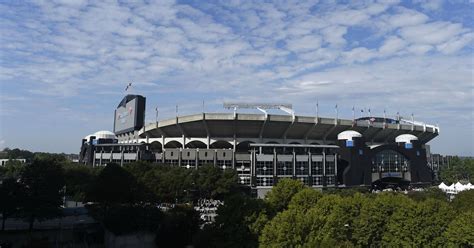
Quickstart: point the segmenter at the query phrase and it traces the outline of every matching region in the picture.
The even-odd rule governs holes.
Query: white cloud
[[[188,99],[204,93],[212,98],[238,97],[252,99],[278,97],[287,98],[302,104],[301,96],[308,97],[315,94],[373,98],[372,94],[386,97],[392,102],[396,93],[416,95],[406,102],[425,104],[434,100],[457,97],[453,102],[463,104],[468,96],[465,83],[473,78],[466,71],[466,67],[454,62],[456,55],[466,62],[465,54],[474,40],[472,26],[469,22],[449,21],[445,18],[400,6],[396,0],[374,3],[355,1],[346,5],[308,1],[270,3],[256,2],[204,2],[184,4],[171,1],[141,2],[108,2],[66,1],[40,1],[34,7],[22,2],[17,5],[0,4],[0,52],[7,61],[0,68],[0,80],[3,87],[0,96],[12,112],[15,106],[5,95],[19,96],[33,99],[30,104],[45,95],[58,97],[58,104],[65,99],[84,102],[83,96],[120,96],[124,82],[133,81],[142,92]],[[437,83],[464,88],[462,92]],[[432,69],[428,61],[436,61]],[[419,87],[421,82],[427,84],[425,88]]]
[[[396,14],[392,15],[386,15],[384,18],[385,20],[388,24],[389,25],[393,27],[401,27],[417,25],[427,22],[430,19],[426,15],[415,10],[412,10],[404,8],[400,8],[396,9],[398,10]]]
[[[383,45],[379,48],[380,55],[383,56],[387,55],[391,55],[405,47],[406,43],[403,39],[399,39],[401,38],[394,36],[390,36],[392,37],[389,37],[385,40]]]
[[[400,35],[406,40],[414,43],[429,44],[440,44],[466,31],[461,24],[457,23],[444,22],[438,21],[440,22],[433,22],[414,26],[404,27],[400,30]]]
[[[297,37],[287,41],[287,46],[289,50],[296,52],[303,52],[320,48],[321,44],[321,37],[317,35],[305,35],[307,36]]]

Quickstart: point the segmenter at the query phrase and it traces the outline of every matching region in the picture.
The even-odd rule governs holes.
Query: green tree
[[[323,193],[311,188],[305,188],[295,194],[291,199],[290,203],[288,204],[288,208],[291,209],[296,209],[302,211],[306,211],[313,207],[317,204],[318,200],[322,198],[324,196]]]
[[[132,204],[140,201],[141,193],[135,178],[127,171],[120,166],[114,163],[109,163],[106,167],[102,169],[86,195],[86,199],[89,201],[97,202],[102,205],[105,211],[112,205],[117,204]]]
[[[322,243],[327,246],[350,247],[356,242],[352,236],[355,228],[354,222],[359,216],[362,208],[370,199],[364,195],[356,192],[354,195],[343,197],[338,204],[336,204],[332,210],[327,216],[324,226],[320,232],[322,239]]]
[[[15,214],[18,213],[22,205],[24,198],[24,188],[22,184],[17,181],[17,179],[11,177],[1,181],[0,188],[0,211],[2,214],[2,231],[5,230],[5,223],[6,219]]]
[[[82,202],[86,201],[86,194],[91,190],[90,187],[95,183],[98,172],[98,169],[95,169],[89,166],[83,165],[69,165],[64,167],[65,169],[64,175],[66,186],[66,194],[71,197],[76,201]]]
[[[158,247],[185,247],[191,244],[193,239],[194,234],[198,231],[200,222],[199,216],[197,212],[190,206],[184,205],[177,205],[176,207],[164,213],[164,216],[162,220],[159,224],[156,233],[155,243],[156,243]]]
[[[304,189],[304,185],[301,181],[297,180],[289,179],[281,179],[271,190],[271,191],[266,194],[265,200],[269,205],[274,213],[276,213],[287,209],[288,205],[295,194]]]
[[[382,246],[389,247],[405,247],[409,246],[418,247],[444,247],[446,242],[442,235],[451,221],[453,216],[453,210],[446,202],[433,199],[429,199],[422,202],[410,202],[402,207],[397,208],[391,217],[387,225],[387,228],[383,235]]]
[[[158,166],[145,173],[143,177],[143,182],[146,187],[153,193],[159,202],[173,203],[178,202],[182,202],[190,198],[187,197],[193,192],[190,192],[193,186],[192,177],[191,175],[192,171],[184,168],[169,166]]]
[[[25,168],[21,175],[21,182],[25,188],[25,196],[22,208],[30,225],[29,226],[30,232],[33,228],[33,224],[35,220],[41,220],[58,216],[60,213],[60,207],[62,203],[62,196],[61,191],[64,185],[64,173],[60,164],[55,160],[46,158],[42,159],[35,159],[32,164]]]
[[[356,219],[353,224],[354,225],[352,237],[357,246],[366,247],[381,247],[381,241],[387,227],[386,226],[391,216],[398,208],[402,208],[414,202],[404,195],[396,193],[381,193],[374,198],[369,200],[363,204],[360,210],[359,218]]]
[[[260,245],[262,247],[321,247],[325,241],[325,237],[321,231],[325,224],[328,216],[337,205],[339,205],[342,199],[339,195],[325,195],[317,201],[315,206],[306,211],[301,211],[300,209],[292,207],[279,213],[270,221],[265,226],[259,239]]]
[[[222,199],[226,195],[232,193],[238,186],[238,178],[237,174],[235,170],[224,170],[224,171],[217,167],[209,165],[200,167],[198,170],[193,170],[193,179],[194,185],[198,193],[200,198]]]
[[[455,183],[459,181],[471,181],[474,177],[474,159],[469,158],[465,158],[461,159],[457,157],[455,157],[450,160],[449,166],[445,166],[441,168],[440,173],[440,177],[441,181],[443,181],[448,184]]]
[[[26,165],[26,164],[19,161],[11,160],[9,160],[4,166],[0,167],[0,180],[2,179],[9,178],[13,178],[18,179],[20,176]]]
[[[471,210],[464,212],[460,214],[451,222],[446,230],[443,235],[447,241],[447,247],[461,247],[463,248],[474,247],[474,212],[471,208]]]
[[[471,210],[474,206],[474,190],[470,189],[472,190],[468,190],[460,192],[459,192],[453,200],[452,203],[453,207],[455,208],[458,213],[460,213]]]
[[[258,236],[251,230],[250,225],[255,222],[255,217],[265,208],[263,200],[251,198],[242,194],[236,194],[225,198],[225,204],[219,207],[217,211],[217,216],[214,223],[212,225],[214,236],[207,246],[216,247],[258,247]]]
[[[442,201],[447,201],[447,197],[445,193],[440,189],[436,187],[430,187],[432,188],[427,188],[422,191],[411,191],[406,195],[412,199],[416,201],[424,201],[428,199],[436,199]]]

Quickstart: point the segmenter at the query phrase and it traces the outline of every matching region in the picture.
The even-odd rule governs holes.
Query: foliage
[[[262,200],[250,198],[242,194],[236,194],[226,198],[224,205],[218,208],[216,219],[211,228],[213,235],[212,237],[208,239],[206,246],[217,247],[256,247],[258,244],[258,235],[251,231],[250,224],[254,223],[255,219],[264,208],[264,203]]]
[[[97,202],[106,208],[111,205],[124,203],[131,204],[135,203],[141,200],[142,192],[140,189],[136,179],[133,175],[115,163],[110,163],[103,169],[100,172],[96,179],[91,186],[90,189],[86,194],[86,200],[89,201]]]
[[[447,184],[455,183],[459,181],[474,181],[474,159],[470,158],[465,158],[461,159],[457,157],[453,157],[449,162],[449,166],[445,166],[441,168],[440,173],[440,179]]]
[[[178,167],[166,166],[160,166],[148,171],[144,174],[142,181],[146,188],[152,192],[159,202],[173,203],[186,201],[189,200],[189,195],[193,185],[192,182],[191,170],[187,170],[183,168]]]
[[[222,171],[220,168],[213,166],[208,165],[193,171],[193,182],[196,187],[197,192],[199,198],[216,199],[222,199],[226,195],[230,193],[236,189],[238,180],[237,173],[233,170],[226,170]]]
[[[472,189],[470,190],[463,191],[459,193],[458,193],[452,202],[453,207],[457,210],[458,213],[460,213],[471,210],[474,208],[474,190]]]
[[[17,148],[13,149],[5,148],[1,154],[0,152],[0,159],[25,159],[28,161],[32,161],[34,157],[34,153],[27,150],[22,150]]]
[[[462,213],[457,216],[451,223],[447,229],[444,233],[444,237],[447,241],[447,247],[474,247],[474,210],[470,209],[470,210]]]
[[[441,201],[445,201],[447,198],[446,193],[445,193],[440,189],[436,187],[430,187],[432,188],[427,188],[422,191],[412,191],[408,192],[407,196],[416,201],[424,201],[428,199],[436,199]]]
[[[64,176],[66,187],[66,194],[72,197],[75,201],[84,202],[86,201],[86,193],[91,191],[90,187],[94,184],[99,170],[85,165],[64,165],[65,171]]]
[[[442,202],[434,199],[430,199],[419,203],[409,202],[403,207],[397,208],[387,224],[387,229],[384,234],[382,242],[383,246],[388,247],[405,247],[409,246],[420,247],[441,247],[446,243],[442,235],[452,220],[453,212],[451,208],[446,202]]]
[[[301,181],[297,180],[289,179],[282,179],[274,186],[270,192],[268,192],[265,199],[271,208],[272,212],[278,212],[282,211],[286,209],[293,196],[300,191],[304,189],[304,185]]]
[[[24,196],[25,190],[22,184],[15,178],[10,177],[1,181],[0,188],[0,212],[2,215],[2,230],[6,229],[5,228],[5,223],[6,219],[13,215],[21,210],[22,203],[24,200]]]
[[[18,179],[23,171],[26,165],[20,161],[10,160],[3,166],[0,166],[0,179],[13,178]]]
[[[43,158],[35,159],[31,165],[26,166],[21,175],[21,182],[25,188],[25,195],[22,210],[30,224],[30,231],[33,227],[33,224],[36,219],[40,220],[54,217],[60,214],[60,207],[62,203],[62,196],[61,191],[64,185],[64,172],[62,167],[55,159]]]
[[[155,242],[158,247],[185,247],[189,244],[191,244],[193,239],[193,235],[198,231],[200,222],[198,213],[190,206],[184,205],[178,205],[178,206],[164,213],[164,217],[161,222],[160,222],[156,231],[157,235],[156,234]]]

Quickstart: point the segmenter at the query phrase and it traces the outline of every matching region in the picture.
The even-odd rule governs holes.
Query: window
[[[273,161],[257,161],[256,164],[256,174],[259,175],[273,175]]]
[[[321,186],[322,184],[322,176],[317,176],[313,177],[313,186]]]
[[[257,180],[257,186],[273,186],[273,178],[271,177],[257,177],[256,182]]]
[[[297,161],[296,164],[296,170],[295,174],[298,175],[308,175],[309,171],[309,165],[308,161]]]
[[[321,161],[313,161],[312,164],[312,174],[315,175],[323,175],[323,162]]]
[[[293,165],[292,161],[278,161],[277,164],[277,174],[280,175],[293,175]]]
[[[392,150],[382,150],[376,154],[375,159],[372,161],[373,165],[372,171],[375,172],[387,173],[388,172],[401,172],[408,171],[410,164],[408,160],[404,155],[396,151]]]

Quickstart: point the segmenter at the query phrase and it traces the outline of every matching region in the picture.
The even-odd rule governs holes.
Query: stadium
[[[126,95],[115,110],[114,132],[102,131],[86,136],[82,141],[80,162],[94,166],[100,166],[112,162],[121,164],[141,160],[182,167],[191,169],[210,164],[225,169],[235,169],[239,176],[240,183],[252,187],[260,197],[282,178],[291,178],[300,180],[309,186],[317,188],[350,187],[360,186],[373,187],[385,187],[389,185],[404,187],[411,185],[430,184],[433,179],[433,172],[427,161],[427,143],[439,134],[439,127],[409,120],[370,116],[363,118],[343,119],[296,115],[289,104],[223,104],[227,108],[234,110],[229,113],[198,113],[144,124],[146,98],[139,95]],[[260,110],[262,114],[238,113],[240,108],[252,108]],[[281,109],[285,114],[268,114],[267,109]]]

